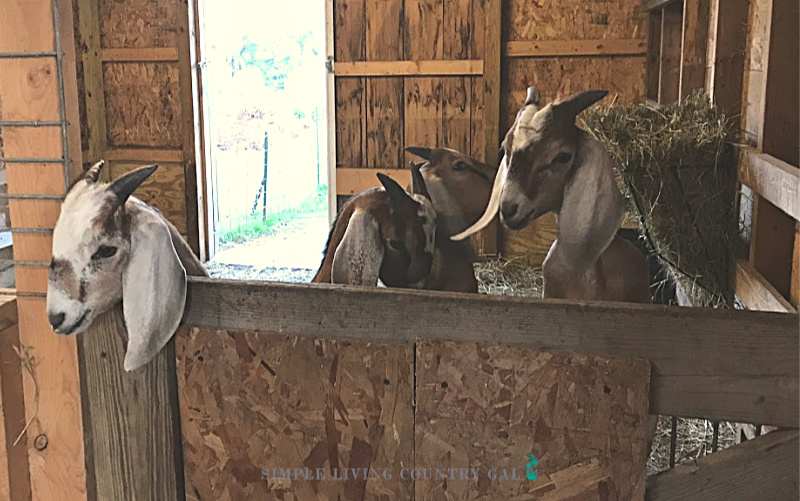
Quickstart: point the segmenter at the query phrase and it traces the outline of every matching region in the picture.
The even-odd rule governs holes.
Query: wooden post
[[[495,167],[499,165],[500,158],[498,152],[501,139],[500,127],[501,109],[501,98],[502,18],[502,0],[486,0],[485,7],[484,58],[483,67],[484,97],[484,158],[486,163]],[[472,239],[476,249],[482,249],[482,254],[489,255],[502,253],[502,228],[499,222],[499,218],[495,217],[494,221],[486,228]]]
[[[705,88],[707,47],[709,28],[709,15],[710,11],[709,0],[684,0],[681,50],[679,98],[683,99],[695,91]]]
[[[85,472],[76,342],[75,338],[55,336],[47,321],[45,311],[47,264],[50,258],[53,227],[60,211],[60,203],[69,182],[80,169],[81,157],[77,128],[79,123],[74,58],[72,3],[65,0],[26,0],[0,2],[0,53],[5,55],[0,61],[0,102],[4,158],[12,160],[6,163],[17,280],[18,336],[10,340],[22,355],[5,345],[3,356],[16,356],[21,367],[21,386],[24,402],[23,421],[30,424],[18,444],[8,452],[15,457],[10,473],[12,499],[86,499]],[[6,413],[13,411],[10,407],[3,407]],[[19,54],[37,54],[27,58]]]
[[[107,146],[107,133],[105,101],[102,64],[102,52],[100,34],[100,25],[98,0],[78,0],[78,11],[84,79],[84,98],[87,120],[87,125],[84,133],[88,138],[88,149],[86,163],[93,164],[105,157]],[[106,168],[101,171],[101,181],[109,181],[111,168]]]

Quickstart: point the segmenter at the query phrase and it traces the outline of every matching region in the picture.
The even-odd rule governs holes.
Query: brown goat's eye
[[[465,162],[461,161],[457,161],[453,167],[454,172],[455,171],[460,171],[464,170],[468,168],[468,166]]]
[[[557,155],[553,161],[553,163],[565,163],[569,162],[572,158],[571,154],[566,152],[562,152]]]
[[[105,258],[108,258],[116,254],[118,247],[101,245],[98,249],[92,256],[93,260]]]
[[[388,242],[391,248],[397,251],[400,251],[403,247],[403,243],[399,240],[394,239],[390,239],[389,242]]]

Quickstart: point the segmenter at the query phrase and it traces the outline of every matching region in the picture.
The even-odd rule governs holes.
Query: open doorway
[[[325,0],[293,0],[291,9],[304,15],[288,16],[278,14],[286,5],[249,0],[200,0],[203,105],[206,119],[206,157],[208,193],[209,261],[205,266],[212,276],[220,278],[308,282],[319,264],[329,226],[328,177],[325,48]]]

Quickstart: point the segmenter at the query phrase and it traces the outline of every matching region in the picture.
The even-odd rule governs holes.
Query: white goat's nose
[[[65,317],[65,313],[48,313],[48,320],[51,325],[53,329],[56,329],[63,324]]]

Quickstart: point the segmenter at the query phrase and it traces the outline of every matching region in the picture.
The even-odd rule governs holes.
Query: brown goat
[[[475,253],[468,241],[453,242],[451,236],[464,230],[477,221],[486,209],[489,201],[496,169],[455,150],[443,148],[406,147],[406,151],[425,160],[415,166],[419,167],[431,198],[437,219],[437,225],[433,268],[423,288],[433,290],[478,293],[478,285],[474,272]]]
[[[412,169],[412,195],[408,194],[396,181],[381,173],[376,174],[384,188],[372,188],[355,195],[346,203],[337,216],[328,237],[321,266],[311,281],[317,283],[339,283],[355,285],[377,285],[378,278],[388,287],[419,288],[430,273],[433,262],[436,217],[423,179],[418,169]]]

